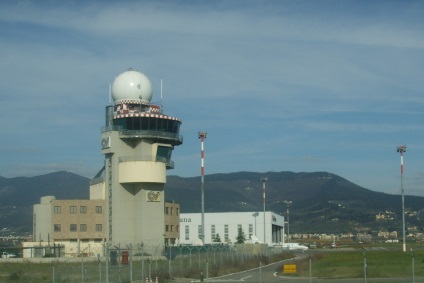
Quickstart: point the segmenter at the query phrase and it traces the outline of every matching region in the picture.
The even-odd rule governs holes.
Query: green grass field
[[[412,253],[393,250],[368,251],[364,254],[363,250],[358,250],[346,251],[340,250],[328,252],[324,252],[316,250],[311,253],[311,269],[312,277],[321,278],[339,279],[346,278],[359,278],[364,277],[364,259],[366,256],[367,268],[367,278],[373,278],[404,277],[412,277],[413,264]],[[292,262],[298,266],[296,274],[285,274],[281,270],[280,274],[287,276],[309,277],[310,273],[309,256],[298,262]],[[424,277],[424,251],[416,251],[414,254],[414,273],[416,277]]]

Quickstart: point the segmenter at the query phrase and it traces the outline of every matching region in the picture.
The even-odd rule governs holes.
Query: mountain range
[[[289,172],[268,172],[264,173],[248,172],[237,172],[234,173],[204,175],[205,212],[263,211],[263,183],[261,179],[266,177],[265,188],[265,209],[285,216],[287,222],[287,211],[289,215],[290,233],[325,233],[329,234],[380,231],[402,231],[402,215],[401,196],[371,191],[334,174],[326,172],[299,173]],[[53,195],[58,199],[89,199],[89,179],[69,172],[62,171],[33,177],[0,178],[0,230],[9,229],[19,234],[32,232],[32,206],[40,201],[42,196]],[[201,177],[181,177],[172,175],[167,177],[165,192],[166,200],[180,203],[180,213],[201,212]],[[405,200],[406,222],[408,227],[423,231],[424,223],[420,216],[424,211],[424,197],[406,195]],[[291,203],[288,212],[285,200]],[[376,215],[381,216],[377,220]]]

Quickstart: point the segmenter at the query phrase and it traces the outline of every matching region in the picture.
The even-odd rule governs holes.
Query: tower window
[[[156,157],[158,161],[163,161],[163,162],[167,161],[171,159],[172,151],[173,150],[169,147],[162,146],[158,146],[157,151],[157,153]]]
[[[101,214],[102,212],[102,206],[96,206],[96,212],[97,214]]]
[[[82,214],[86,214],[87,212],[87,206],[80,206],[80,213]]]
[[[60,232],[61,230],[61,224],[54,224],[54,232]]]

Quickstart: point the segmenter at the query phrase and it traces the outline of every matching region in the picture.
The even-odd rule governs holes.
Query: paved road
[[[249,270],[214,278],[208,278],[203,281],[206,282],[244,282],[249,283],[254,282],[256,283],[261,282],[265,283],[272,282],[290,282],[280,277],[276,276],[276,272],[282,265],[286,261],[281,261],[275,263]],[[176,280],[176,282],[188,282],[187,280]],[[199,280],[189,280],[189,282],[195,282],[199,282]]]

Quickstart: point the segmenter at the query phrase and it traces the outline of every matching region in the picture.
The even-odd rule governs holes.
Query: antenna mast
[[[403,153],[406,152],[406,145],[402,145],[404,146],[398,146],[396,151],[400,153],[401,169],[401,185],[402,205],[402,212],[403,240],[403,252],[406,252],[406,241],[405,222],[405,212],[404,195],[403,176],[404,169],[403,160]]]
[[[161,77],[160,90],[160,101],[161,107],[162,109],[160,110],[163,110],[163,88],[162,79]]]

